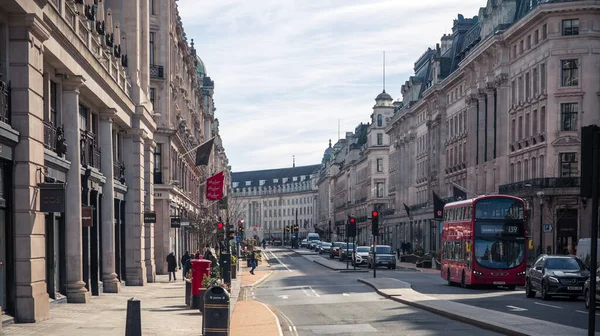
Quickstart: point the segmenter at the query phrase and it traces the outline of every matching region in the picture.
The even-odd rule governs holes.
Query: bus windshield
[[[475,219],[492,219],[515,220],[524,220],[524,205],[522,201],[508,198],[488,198],[477,201],[475,205]]]
[[[483,267],[490,269],[511,269],[517,267],[522,264],[525,254],[525,241],[508,238],[489,236],[481,236],[475,238],[474,254],[477,263]]]

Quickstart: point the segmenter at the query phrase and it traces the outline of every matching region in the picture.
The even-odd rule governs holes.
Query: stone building
[[[162,105],[154,105],[161,82],[155,80],[158,75],[172,75],[180,82],[175,100],[187,114],[192,106],[197,113],[206,111],[192,101],[178,98],[196,82],[196,69],[183,62],[184,70],[171,72],[156,67],[148,51],[154,42],[146,32],[175,21],[159,21],[159,17],[174,8],[157,7],[157,1],[88,0],[80,1],[38,0],[7,0],[0,2],[0,308],[4,321],[8,315],[17,322],[37,322],[48,318],[51,303],[88,303],[91,295],[118,292],[123,284],[139,286],[155,280],[155,226],[162,235],[162,222],[155,222],[146,214],[154,212],[156,137],[165,143],[161,113],[172,113]],[[227,165],[221,143],[218,139],[210,169]],[[176,25],[178,48],[171,48],[179,55],[189,49],[182,36],[181,24]],[[210,117],[207,127],[203,117],[201,124],[218,134],[218,129]],[[195,60],[196,55],[190,52],[181,60]],[[202,102],[204,95],[200,93],[197,100]],[[175,118],[175,114],[165,114],[167,118]],[[169,142],[163,148],[169,151]]]
[[[200,225],[209,225],[218,221],[220,210],[218,202],[207,202],[205,198],[205,180],[220,171],[225,171],[226,183],[230,180],[230,170],[218,129],[218,121],[215,117],[215,108],[213,99],[214,83],[207,74],[206,66],[197,54],[192,40],[188,43],[175,0],[168,0],[166,6],[159,6],[155,1],[150,18],[149,45],[150,83],[151,101],[154,107],[157,129],[155,136],[156,144],[154,151],[154,198],[156,214],[156,222],[154,235],[156,270],[158,274],[167,274],[166,256],[173,251],[178,259],[187,250],[199,250],[198,239],[194,239],[194,228]],[[196,147],[214,137],[215,139],[209,166],[195,166]]]
[[[317,226],[317,170],[321,165],[295,166],[286,168],[240,172],[233,172],[231,176],[232,184],[232,199],[229,203],[229,223],[234,226],[243,225],[246,237],[252,237],[256,236],[260,239],[282,239],[286,226],[291,228],[298,222],[300,238],[306,237],[308,232],[320,232]]]
[[[340,139],[333,147],[329,146],[325,152],[319,172],[319,178],[317,183],[319,196],[318,223],[325,232],[329,231],[331,221],[331,240],[345,239],[345,225],[349,216],[355,216],[358,226],[356,241],[362,244],[371,244],[372,240],[370,220],[371,211],[376,208],[382,211],[388,211],[388,157],[389,137],[385,132],[386,125],[392,118],[395,108],[392,97],[384,91],[376,97],[370,124],[359,124],[353,132],[347,132],[345,139]],[[384,237],[388,235],[387,229],[383,229],[380,234]]]
[[[551,233],[544,233],[543,249],[552,252],[574,252],[578,238],[589,236],[586,202],[579,198],[580,126],[599,123],[598,99],[594,93],[599,91],[598,40],[594,38],[599,15],[594,9],[600,1],[537,1],[500,0],[490,1],[472,18],[458,17],[454,22],[452,34],[443,36],[435,49],[429,49],[415,64],[415,73],[402,88],[403,107],[396,112],[386,131],[391,137],[390,159],[391,195],[394,199],[394,214],[387,218],[396,228],[395,241],[408,241],[427,250],[438,248],[439,224],[433,221],[432,192],[452,201],[454,185],[463,188],[469,196],[497,193],[517,195],[528,201],[531,215],[527,233],[533,237],[535,247],[539,247],[540,222],[554,227]],[[404,208],[405,203],[410,211],[410,219]]]

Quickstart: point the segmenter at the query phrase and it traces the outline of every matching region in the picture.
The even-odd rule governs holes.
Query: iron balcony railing
[[[11,90],[10,83],[5,82],[0,80],[0,121],[10,125],[11,119]]]
[[[101,151],[96,142],[96,135],[90,131],[84,130],[80,130],[81,163],[82,166],[90,166],[97,169],[101,169]]]
[[[114,180],[116,180],[124,184],[125,184],[126,180],[125,179],[125,166],[122,162],[118,161],[114,161],[113,166],[113,176]]]
[[[44,129],[44,144],[45,148],[46,148],[55,152],[56,152],[56,143],[57,131],[53,124],[47,121],[43,121]]]
[[[501,185],[499,188],[499,193],[504,194],[508,194],[530,190],[537,189],[564,188],[579,188],[581,181],[580,177],[551,177],[549,178],[539,178],[527,180],[509,184]]]
[[[152,65],[154,64],[150,65],[150,76],[151,78],[160,79],[164,79],[164,67],[159,65]]]

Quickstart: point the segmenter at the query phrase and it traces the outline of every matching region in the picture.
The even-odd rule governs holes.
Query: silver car
[[[330,250],[332,246],[332,243],[328,242],[323,242],[319,248],[318,250],[319,254],[321,254],[325,253],[329,254]]]
[[[369,246],[358,246],[353,253],[352,263],[355,266],[368,263],[369,250]]]

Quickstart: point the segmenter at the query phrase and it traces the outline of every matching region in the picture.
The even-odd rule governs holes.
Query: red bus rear
[[[464,287],[472,285],[489,285],[506,286],[511,289],[525,284],[526,262],[526,232],[525,203],[521,198],[505,195],[491,195],[447,204],[444,208],[444,218],[442,232],[442,259],[441,275],[449,284],[458,283]]]

